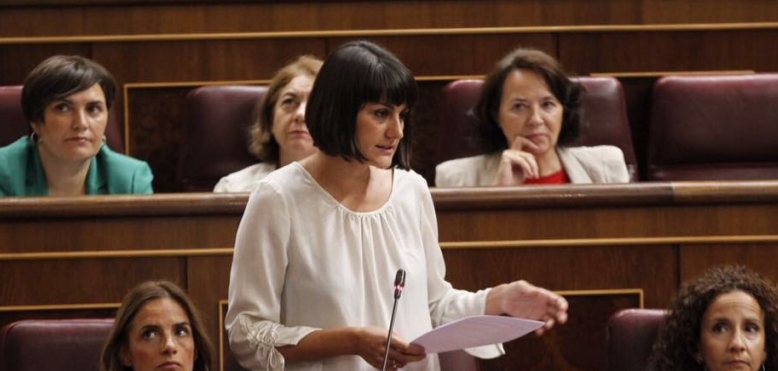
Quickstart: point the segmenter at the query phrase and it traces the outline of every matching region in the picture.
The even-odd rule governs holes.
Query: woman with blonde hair
[[[249,151],[257,157],[261,162],[223,177],[214,188],[214,192],[248,192],[252,190],[255,183],[274,170],[310,155],[316,150],[305,123],[305,108],[315,78],[323,62],[311,56],[304,55],[282,68],[275,74],[263,99],[259,102],[253,123],[249,129],[250,138]]]

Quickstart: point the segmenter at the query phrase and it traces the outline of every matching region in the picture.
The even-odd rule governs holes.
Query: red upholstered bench
[[[665,310],[651,309],[626,309],[612,315],[607,325],[608,365],[608,371],[644,371],[659,329],[665,320],[666,314]]]
[[[102,346],[113,325],[113,318],[109,319],[68,319],[46,320],[23,320],[8,324],[0,332],[0,371],[97,371]]]
[[[184,129],[184,136],[181,146],[182,151],[178,163],[179,181],[185,190],[210,192],[221,177],[257,163],[258,159],[248,151],[248,143],[249,139],[247,129],[251,125],[255,108],[259,100],[267,91],[267,86],[233,86],[205,86],[192,90],[187,96]]]
[[[649,132],[647,166],[649,180],[666,181],[691,180],[753,180],[778,179],[778,74],[750,74],[746,75],[691,76],[667,76],[658,80],[654,87]]]

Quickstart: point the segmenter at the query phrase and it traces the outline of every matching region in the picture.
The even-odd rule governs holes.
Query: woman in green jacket
[[[105,68],[93,61],[79,56],[65,56],[58,55],[49,58],[36,67],[26,78],[22,92],[22,107],[26,118],[32,129],[32,134],[0,149],[0,196],[72,196],[96,194],[152,194],[152,173],[147,163],[112,151],[106,146],[104,134],[108,120],[108,113],[115,97],[116,89],[115,80]]]

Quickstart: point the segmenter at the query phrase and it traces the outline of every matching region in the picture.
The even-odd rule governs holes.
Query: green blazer
[[[153,194],[152,184],[153,176],[150,168],[147,163],[115,152],[109,149],[107,145],[103,145],[99,152],[92,158],[86,179],[86,194]],[[28,137],[23,137],[8,146],[0,148],[0,196],[47,196],[48,192],[46,177],[39,155],[37,147]]]

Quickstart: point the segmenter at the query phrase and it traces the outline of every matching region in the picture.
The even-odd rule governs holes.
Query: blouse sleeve
[[[284,357],[277,351],[276,347],[296,344],[309,333],[318,329],[304,326],[288,327],[281,324],[281,297],[286,277],[285,273],[288,263],[287,252],[291,226],[290,215],[284,198],[271,184],[262,182],[251,195],[238,229],[230,276],[228,300],[228,309],[225,322],[231,349],[237,360],[242,366],[252,370],[284,370]]]
[[[485,314],[486,298],[490,289],[486,289],[473,293],[467,291],[454,289],[445,279],[445,265],[441,249],[438,242],[438,233],[436,217],[432,200],[429,190],[425,186],[424,198],[422,202],[422,228],[427,264],[428,275],[427,279],[428,283],[429,305],[433,328],[460,318],[476,315],[481,315]],[[480,358],[495,358],[505,353],[501,344],[466,349],[468,353]]]

